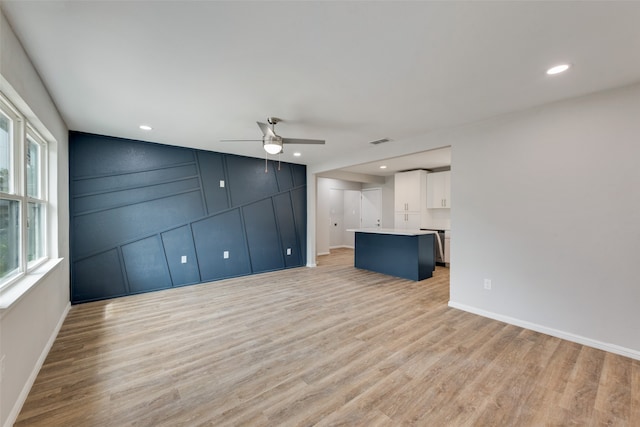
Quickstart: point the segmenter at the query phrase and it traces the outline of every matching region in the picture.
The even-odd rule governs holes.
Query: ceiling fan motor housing
[[[283,143],[283,138],[277,135],[275,136],[268,135],[263,137],[263,139],[265,143],[269,143],[282,145]]]

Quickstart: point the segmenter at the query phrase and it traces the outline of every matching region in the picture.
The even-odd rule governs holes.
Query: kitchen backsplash
[[[437,229],[444,230],[449,230],[451,227],[450,213],[451,209],[427,209],[426,215],[423,215],[421,223],[421,228]]]

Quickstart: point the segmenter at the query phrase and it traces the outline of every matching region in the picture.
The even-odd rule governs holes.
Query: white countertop
[[[383,234],[401,235],[412,236],[431,234],[437,234],[437,232],[432,230],[406,229],[377,228],[362,228],[360,229],[347,229],[347,231],[366,233]]]

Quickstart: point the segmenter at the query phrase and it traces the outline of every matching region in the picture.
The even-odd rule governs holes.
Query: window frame
[[[12,122],[10,133],[9,162],[10,167],[8,192],[0,191],[0,199],[18,202],[19,210],[18,267],[16,271],[0,279],[0,293],[5,292],[27,275],[48,261],[50,257],[48,241],[49,219],[49,187],[48,170],[49,152],[47,140],[26,120],[24,115],[0,92],[0,109]],[[42,206],[41,227],[39,231],[39,245],[41,256],[31,261],[28,260],[29,242],[29,236],[28,211],[30,202]],[[39,193],[36,197],[28,195],[27,180],[27,156],[29,140],[39,145],[38,183]]]
[[[22,224],[26,224],[26,226],[21,227],[24,234],[23,239],[24,253],[27,273],[43,264],[48,258],[48,244],[47,240],[48,232],[48,171],[47,167],[48,163],[48,147],[45,139],[27,122],[23,147],[24,156],[23,157],[24,164],[23,168],[24,190],[25,203],[23,211]],[[36,204],[42,206],[42,223],[39,232],[40,236],[39,241],[39,245],[42,249],[42,256],[34,260],[28,260],[29,245],[28,240],[29,236],[28,229],[30,226],[28,220],[28,212],[30,203]],[[38,183],[39,193],[37,197],[29,195],[28,187],[27,164],[27,158],[29,139],[39,146]]]

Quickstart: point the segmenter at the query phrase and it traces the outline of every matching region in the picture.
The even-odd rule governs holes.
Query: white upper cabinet
[[[423,170],[416,170],[414,171],[404,172],[395,174],[394,180],[395,208],[395,212],[420,212],[426,205],[426,179],[427,173]]]
[[[427,208],[451,208],[451,187],[450,178],[451,174],[450,171],[431,173],[427,175]]]

